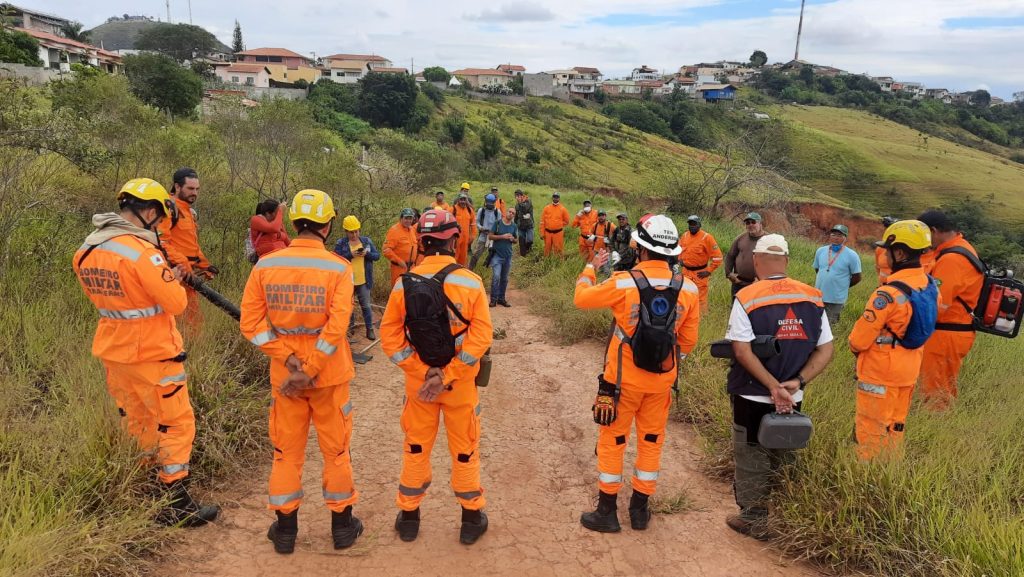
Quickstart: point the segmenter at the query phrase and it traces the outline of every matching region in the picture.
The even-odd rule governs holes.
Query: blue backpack
[[[908,299],[911,305],[912,311],[911,317],[904,335],[898,337],[898,345],[908,349],[917,349],[924,345],[935,330],[937,318],[937,309],[938,287],[934,279],[929,275],[928,285],[919,290],[912,289],[909,285],[899,281],[894,281],[887,284],[901,291]]]

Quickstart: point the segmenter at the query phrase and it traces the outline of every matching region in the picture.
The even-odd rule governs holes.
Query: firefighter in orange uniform
[[[452,456],[451,486],[462,508],[460,542],[471,545],[487,530],[488,519],[483,510],[485,500],[480,480],[480,407],[475,379],[480,368],[479,361],[492,345],[493,331],[486,294],[479,276],[456,263],[453,255],[460,232],[454,217],[449,213],[432,210],[422,215],[419,223],[422,246],[426,258],[410,272],[423,277],[442,279],[441,286],[451,311],[448,315],[451,333],[455,338],[454,358],[445,366],[429,366],[409,339],[417,340],[423,336],[416,328],[406,328],[407,307],[405,283],[414,282],[404,278],[393,288],[381,322],[381,344],[383,351],[405,372],[405,403],[401,418],[401,425],[405,433],[402,470],[396,500],[400,510],[395,526],[402,541],[413,541],[417,538],[420,522],[420,505],[432,480],[430,457],[439,426],[440,414],[444,415],[449,450]]]
[[[598,218],[593,227],[588,238],[588,243],[591,248],[587,258],[592,259],[594,254],[601,250],[606,250],[610,251],[611,239],[614,235],[615,227],[611,222],[607,220],[607,213],[603,210],[598,210],[597,214]]]
[[[543,209],[541,217],[540,233],[544,242],[544,255],[548,256],[553,253],[559,255],[564,254],[564,229],[569,223],[569,214],[567,210],[560,202],[560,195],[557,191],[552,196],[552,202]]]
[[[169,494],[171,504],[158,517],[159,522],[170,525],[200,526],[214,520],[220,510],[214,506],[201,506],[193,500],[187,489],[190,457],[195,433],[195,420],[188,393],[182,337],[173,318],[186,309],[186,293],[179,281],[184,271],[182,264],[170,269],[162,252],[156,231],[162,219],[173,220],[175,204],[160,183],[147,178],[138,178],[125,183],[118,196],[120,213],[97,214],[92,218],[96,229],[74,256],[73,267],[83,289],[101,316],[93,341],[92,354],[102,360],[106,369],[108,390],[121,413],[123,428],[134,437],[144,451],[155,453],[159,481]]]
[[[388,230],[382,249],[382,255],[390,261],[391,284],[393,287],[403,273],[409,271],[416,262],[418,254],[418,246],[415,222],[415,211],[409,207],[401,210],[399,221]]]
[[[975,338],[971,312],[977,307],[984,277],[965,256],[955,251],[965,251],[977,257],[977,252],[956,228],[948,216],[937,210],[928,210],[918,218],[930,228],[933,249],[932,253],[935,259],[931,274],[938,282],[941,299],[935,332],[925,345],[920,377],[924,398],[929,407],[936,410],[945,410],[958,395],[958,377],[963,360],[972,348]]]
[[[452,212],[452,206],[445,201],[445,193],[442,191],[437,191],[435,194],[435,200],[431,206],[432,209],[436,209],[443,210],[448,212]]]
[[[323,458],[323,498],[332,515],[332,537],[335,550],[350,547],[362,532],[363,525],[351,512],[359,497],[353,483],[349,449],[353,419],[348,386],[355,374],[346,333],[352,312],[353,274],[348,261],[324,248],[336,215],[331,198],[320,190],[300,190],[290,205],[289,217],[298,235],[288,247],[263,256],[251,271],[242,300],[240,328],[243,335],[270,358],[271,399],[269,432],[274,454],[269,482],[268,508],[277,514],[268,534],[277,553],[286,554],[293,552],[298,531],[297,512],[303,497],[301,479],[310,422],[314,424]]]
[[[711,274],[723,263],[723,254],[719,247],[717,242],[711,234],[702,230],[702,223],[699,215],[690,215],[687,220],[688,230],[683,236],[681,242],[683,251],[681,259],[685,276],[691,280],[699,289],[701,313],[705,313],[708,308],[708,288]]]
[[[592,203],[590,200],[584,200],[582,209],[578,211],[573,220],[571,226],[579,229],[579,235],[578,244],[580,256],[589,262],[593,253],[593,242],[589,238],[589,232],[593,230],[594,226],[598,220],[597,215],[593,210]]]
[[[198,236],[198,227],[193,206],[200,192],[200,185],[197,173],[192,168],[179,168],[174,174],[171,195],[176,201],[178,218],[173,222],[169,219],[165,219],[160,226],[159,232],[162,245],[172,266],[182,266],[185,272],[185,278],[195,274],[201,280],[211,280],[219,271],[211,265],[199,245]],[[189,305],[183,315],[190,336],[202,326],[203,318],[199,305],[199,295],[190,287],[185,285]]]
[[[923,356],[924,348],[908,348],[901,343],[910,328],[912,315],[924,315],[924,309],[914,310],[907,294],[896,285],[915,292],[925,290],[928,298],[938,306],[938,292],[929,286],[929,279],[920,266],[920,256],[930,247],[931,237],[928,227],[922,222],[909,220],[895,222],[886,229],[882,240],[876,245],[886,250],[888,262],[894,263],[893,270],[887,277],[887,281],[875,291],[853,328],[849,338],[850,347],[857,357],[857,394],[855,428],[858,457],[869,460],[902,444],[906,421]]]
[[[615,320],[614,331],[608,345],[603,375],[599,376],[598,395],[593,409],[595,421],[600,425],[597,449],[599,477],[599,498],[597,510],[581,515],[581,524],[588,529],[601,532],[616,532],[620,530],[617,514],[617,495],[623,484],[623,460],[630,431],[635,421],[637,432],[637,457],[631,481],[633,491],[629,505],[631,527],[637,530],[646,530],[651,516],[648,499],[655,492],[668,416],[680,363],[696,344],[699,321],[699,300],[697,286],[680,275],[673,275],[667,260],[681,253],[677,229],[671,219],[661,214],[641,219],[632,235],[638,246],[640,262],[630,271],[616,272],[602,284],[596,284],[596,270],[605,264],[609,253],[601,250],[585,268],[576,282],[574,303],[580,309],[610,308]],[[639,336],[642,323],[638,320],[640,308],[646,316],[657,315],[671,335],[667,355],[646,366],[661,370],[654,372],[640,367],[644,362],[629,342]],[[653,351],[639,351],[650,356]]]
[[[452,212],[455,216],[460,228],[460,232],[458,239],[455,258],[458,263],[463,266],[467,266],[469,262],[469,252],[471,241],[476,238],[478,234],[475,215],[475,212],[469,201],[469,197],[464,193],[460,193],[457,199],[456,204]]]

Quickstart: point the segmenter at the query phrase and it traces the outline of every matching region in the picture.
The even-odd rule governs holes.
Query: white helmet
[[[640,219],[637,227],[632,233],[631,237],[638,245],[662,255],[675,256],[681,254],[682,249],[679,245],[679,234],[674,222],[669,218],[663,215],[649,215]]]

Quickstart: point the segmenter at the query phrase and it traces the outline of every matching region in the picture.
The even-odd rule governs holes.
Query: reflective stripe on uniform
[[[461,361],[467,365],[472,366],[478,362],[477,358],[464,351],[462,351],[458,354],[457,358]]]
[[[477,417],[478,416],[481,414],[481,405],[479,404],[477,404],[474,409],[474,413]]]
[[[418,488],[410,487],[400,484],[398,488],[400,494],[407,496],[416,496],[424,494],[432,482],[428,481]]]
[[[139,251],[123,244],[118,243],[112,240],[109,240],[97,245],[96,249],[105,250],[119,255],[133,261],[138,260],[142,254]]]
[[[189,466],[188,462],[183,464],[173,464],[163,465],[161,468],[161,472],[166,475],[173,475],[183,471],[189,471]]]
[[[889,295],[894,297],[897,304],[903,304],[908,303],[909,299],[906,295],[901,292],[894,295]]]
[[[251,343],[257,346],[261,346],[270,342],[276,340],[276,336],[274,332],[269,330],[257,334],[250,339]]]
[[[330,492],[323,488],[322,495],[325,500],[333,500],[337,501],[344,500],[352,498],[353,493],[349,492]]]
[[[451,284],[466,287],[472,289],[478,289],[482,288],[481,283],[475,279],[456,275],[450,275],[445,278],[445,284]]]
[[[616,324],[613,332],[615,337],[624,342],[629,342],[630,338],[618,324]]]
[[[681,286],[681,290],[689,292],[693,294],[699,294],[699,290],[695,283],[688,279],[684,279],[683,283]]]
[[[268,501],[270,505],[277,506],[283,506],[293,501],[300,499],[304,496],[304,491],[301,489],[292,493],[281,495],[268,495]]]
[[[403,290],[403,286],[402,281],[403,280],[399,279],[394,286],[392,290],[394,292]]]
[[[411,357],[415,352],[413,348],[408,346],[403,349],[397,352],[389,357],[392,362],[396,364],[400,363],[405,360]]]
[[[607,484],[616,483],[622,483],[622,474],[613,474],[601,472],[599,475],[599,481],[603,483],[609,483]]]
[[[645,471],[638,469],[634,469],[634,475],[638,480],[645,481],[654,481],[658,479],[659,475],[659,471]]]
[[[881,336],[875,339],[875,344],[892,344],[896,343],[895,337],[891,336]]]
[[[344,405],[340,408],[344,416],[347,416],[352,410],[352,405],[351,400]]]
[[[164,312],[160,305],[155,305],[151,307],[138,309],[126,309],[120,310],[102,309],[98,309],[100,316],[106,318],[122,320],[128,320],[152,317]]]
[[[797,299],[804,300],[821,305],[823,300],[819,297],[800,293],[791,293],[789,294],[778,294],[755,298],[745,303],[741,303],[745,311],[748,312],[756,305],[767,302]]]
[[[465,339],[465,333],[464,333],[455,338],[455,346],[457,347],[461,347]]]
[[[255,269],[287,267],[315,269],[341,273],[347,271],[347,264],[340,262],[336,262],[323,259],[300,257],[289,257],[279,256],[277,257],[267,257],[260,260],[255,266]]]
[[[592,286],[594,285],[594,281],[588,277],[584,276],[582,276],[577,280],[576,284],[579,285],[583,285]]]
[[[332,345],[325,340],[321,338],[316,341],[315,348],[319,351],[327,355],[332,355],[336,352],[337,348],[336,346]]]
[[[322,328],[313,328],[300,326],[293,328],[286,328],[274,327],[273,331],[280,335],[286,335],[290,336],[299,335],[303,335],[316,336],[321,334]]]
[[[455,491],[454,493],[457,498],[467,500],[471,500],[478,497],[482,496],[482,491],[475,491],[461,492]]]
[[[186,380],[186,373],[182,372],[182,373],[175,375],[162,378],[159,382],[162,385],[173,382],[180,382]]]
[[[881,385],[876,385],[862,382],[858,382],[858,388],[863,391],[875,394],[882,395],[886,395],[886,387]]]

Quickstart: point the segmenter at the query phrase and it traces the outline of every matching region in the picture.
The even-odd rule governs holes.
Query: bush
[[[496,157],[500,154],[502,147],[502,140],[500,134],[493,129],[487,128],[480,133],[480,150],[484,160],[490,160]]]
[[[358,115],[375,127],[404,128],[412,117],[417,103],[417,97],[420,93],[412,76],[405,74],[393,74],[370,72],[359,81],[358,106]]]
[[[660,116],[646,103],[633,101],[608,104],[604,108],[602,113],[613,117],[625,124],[639,130],[671,139],[673,135],[668,123]]]
[[[420,91],[424,94],[433,102],[435,106],[441,106],[444,102],[444,94],[438,87],[428,82],[420,84]]]
[[[444,67],[435,66],[425,68],[422,72],[424,79],[428,82],[449,82],[451,75]]]
[[[159,109],[178,116],[191,116],[202,100],[202,81],[195,73],[178,65],[172,58],[159,54],[143,53],[124,57],[125,71],[132,90],[141,100]]]
[[[38,41],[27,33],[8,29],[0,26],[0,62],[17,63],[29,66],[44,66],[42,60],[38,58],[39,50]]]
[[[418,93],[413,110],[406,122],[404,126],[406,131],[413,134],[418,133],[429,124],[431,115],[434,110],[434,107],[430,99],[423,93]]]
[[[453,144],[458,144],[462,142],[465,135],[466,125],[465,118],[461,114],[455,113],[446,117],[443,122],[443,129],[445,134]]]

